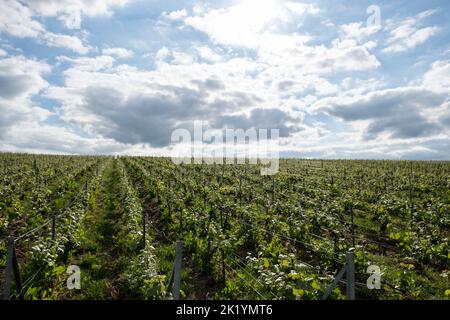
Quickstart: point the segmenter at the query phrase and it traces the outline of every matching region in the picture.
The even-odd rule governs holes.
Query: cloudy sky
[[[176,128],[191,127],[194,120],[203,120],[209,128],[278,128],[280,132],[280,152],[285,156],[339,158],[450,159],[450,36],[450,1],[290,1],[272,0],[210,1],[94,0],[0,0],[0,151],[92,154],[107,153],[149,154],[170,152],[170,135]]]

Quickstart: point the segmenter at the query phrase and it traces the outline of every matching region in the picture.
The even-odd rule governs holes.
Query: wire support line
[[[266,286],[265,285],[248,271],[247,272],[246,266],[243,261],[235,260],[233,258],[233,261],[238,263],[241,269],[242,270],[255,281],[262,287]],[[276,299],[280,299],[278,296],[271,291],[269,291],[272,296]],[[242,258],[231,252],[232,254],[241,259],[243,259]]]
[[[322,254],[326,253],[324,252],[319,251],[310,244],[300,240],[296,239],[280,234],[276,232],[270,231],[260,226],[255,226],[240,219],[233,217],[233,218],[241,223],[246,225],[254,229],[258,229],[263,231],[273,236],[277,236],[286,240],[301,244],[307,247],[309,247],[309,250],[318,254]],[[334,257],[333,260],[339,263],[343,262],[339,260]],[[339,256],[335,253],[331,253],[332,255],[337,256]],[[328,251],[326,254],[330,254]]]
[[[15,238],[14,241],[17,242],[34,234],[38,231],[42,229],[53,221],[53,217],[51,218],[50,218],[41,225],[36,227],[33,229]],[[69,210],[73,205],[76,201],[80,200],[82,194],[85,189],[84,186],[83,187],[77,195],[77,196],[70,201],[68,205],[63,209],[61,214],[57,215],[55,218],[57,219],[62,217],[66,215],[69,211]]]
[[[248,283],[240,274],[229,265],[225,262],[224,261],[225,266],[236,275],[240,278],[247,287],[251,289],[255,292],[260,296],[262,300],[267,300],[267,298],[263,295],[255,288]]]
[[[26,292],[29,288],[34,282],[34,281],[37,277],[42,271],[44,268],[46,264],[43,264],[38,270],[37,272],[30,277],[23,283],[21,291],[19,294],[20,295],[25,294]]]

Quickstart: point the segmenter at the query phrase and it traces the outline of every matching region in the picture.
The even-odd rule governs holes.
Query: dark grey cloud
[[[279,91],[285,91],[293,87],[293,86],[297,83],[291,80],[283,80],[278,82],[277,85]]]
[[[267,109],[257,108],[252,110],[249,116],[243,115],[226,115],[218,117],[213,123],[213,126],[217,128],[223,128],[227,127],[232,128],[238,128],[246,130],[251,129],[279,129],[279,133],[280,137],[288,137],[293,133],[301,130],[301,121],[292,117],[287,113],[277,108]]]
[[[292,118],[285,112],[278,109],[267,109],[257,108],[252,110],[250,116],[242,115],[228,115],[232,113],[241,112],[253,107],[263,100],[252,95],[241,92],[226,92],[211,102],[208,88],[214,85],[201,82],[198,89],[172,86],[155,86],[156,92],[125,97],[120,91],[107,87],[89,87],[83,92],[84,100],[82,110],[87,116],[80,119],[80,123],[88,126],[90,130],[101,135],[105,138],[110,138],[125,144],[136,144],[141,143],[148,144],[154,147],[163,147],[169,145],[172,133],[176,128],[184,128],[192,131],[194,120],[201,120],[208,121],[210,128],[219,129],[226,127],[237,129],[262,128],[270,129],[275,128],[280,129],[280,136],[288,136],[293,132],[298,131],[297,120]],[[66,109],[66,115],[70,115],[70,109]],[[80,112],[79,105],[76,112]]]
[[[204,108],[203,95],[197,91],[189,89],[172,87],[170,92],[150,95],[135,95],[126,100],[117,89],[92,87],[86,90],[84,107],[88,113],[92,113],[101,120],[93,129],[104,137],[111,138],[119,142],[131,144],[142,143],[147,143],[157,147],[167,146],[170,142],[171,134],[179,121],[186,121],[200,118],[205,112]]]
[[[439,132],[441,128],[440,123],[430,122],[426,117],[414,112],[409,113],[399,114],[396,116],[379,119],[371,123],[368,127],[364,135],[365,139],[369,140],[377,137],[380,132],[390,132],[392,138],[398,138],[403,139],[423,137],[429,136]]]
[[[447,109],[443,116],[440,118],[440,122],[442,126],[446,128],[450,128],[450,103],[449,103],[445,106],[447,106]]]
[[[240,110],[243,108],[260,104],[265,100],[253,94],[248,93],[239,91],[231,91],[226,93],[226,98],[222,97],[217,99],[209,105],[214,110],[230,110],[228,111]]]
[[[28,91],[33,84],[33,80],[29,76],[25,75],[14,75],[1,72],[4,70],[0,70],[0,97],[7,99],[11,99],[16,97]]]
[[[393,138],[401,138],[406,139],[411,138],[426,137],[440,132],[445,129],[440,122],[432,121],[422,114],[424,110],[431,108],[438,107],[444,103],[448,96],[446,93],[439,93],[420,88],[400,88],[375,92],[366,96],[348,101],[333,98],[329,99],[326,105],[321,110],[346,121],[369,120],[370,123],[364,134],[364,138],[368,140],[373,139],[382,133],[387,133]]]
[[[208,79],[203,81],[199,80],[192,80],[191,82],[198,85],[201,90],[213,90],[211,91],[221,90],[225,89],[225,84],[221,81],[217,79],[210,78]]]

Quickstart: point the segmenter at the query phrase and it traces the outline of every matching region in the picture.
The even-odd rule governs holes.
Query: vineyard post
[[[182,241],[178,240],[176,242],[176,254],[174,264],[174,280],[173,289],[172,293],[173,293],[174,300],[179,300],[180,298],[181,277],[182,259]]]
[[[52,240],[56,239],[55,238],[55,233],[56,235],[55,231],[56,221],[56,216],[54,212],[52,214]]]
[[[240,176],[239,179],[239,205],[242,206],[242,176]]]
[[[347,265],[346,276],[347,281],[346,290],[346,299],[349,300],[355,300],[355,275],[354,252],[347,252],[346,255],[346,267]]]
[[[351,219],[351,223],[352,241],[352,245],[354,249],[356,245],[355,238],[355,233],[354,216],[353,209],[351,205],[347,208],[349,215],[350,213]]]
[[[142,213],[142,218],[143,234],[143,246],[145,249],[146,245],[146,213],[144,213],[146,212]]]
[[[272,205],[274,204],[275,198],[275,176],[272,176]]]
[[[346,260],[345,264],[336,275],[332,282],[322,297],[322,300],[326,300],[331,294],[333,289],[334,289],[345,274],[346,276],[346,300],[355,300],[355,271],[354,256],[354,252],[350,251],[346,253]]]
[[[183,230],[183,210],[180,206],[179,210],[180,210],[179,216],[179,220],[180,230]]]
[[[219,210],[220,222],[221,228],[222,234],[224,230],[223,217],[223,209],[221,206]]]
[[[226,159],[225,157],[223,158],[222,167],[221,178],[220,182],[220,186],[222,186],[222,183],[224,175],[225,163]]]
[[[410,212],[410,232],[414,231],[413,230],[413,211],[414,211],[412,199],[412,177],[410,172],[409,179],[409,194]],[[411,169],[412,171],[412,166]]]
[[[171,202],[171,198],[168,200],[167,201],[168,211],[168,215],[165,220],[166,220],[166,221],[172,217],[172,209]]]
[[[39,175],[37,161],[35,158],[33,162],[33,167],[35,174],[36,181],[37,183],[39,179]]]
[[[226,274],[225,271],[225,256],[223,248],[220,249],[221,253],[221,257],[222,275],[222,283],[224,287],[225,285]],[[224,229],[223,214],[223,209],[221,206],[219,213],[220,211],[220,221],[222,234],[224,233]]]
[[[10,300],[11,284],[11,272],[13,272],[17,290],[19,293],[19,297],[22,301],[24,298],[22,290],[22,285],[19,268],[16,255],[15,248],[15,240],[11,237],[7,237],[7,258],[4,276],[3,293],[3,300]]]
[[[361,192],[362,176],[362,172],[360,172],[358,178],[359,182],[358,186],[359,196],[361,196]]]
[[[226,278],[225,261],[225,254],[223,248],[221,248],[220,251],[221,251],[222,267],[222,279],[221,279],[223,287],[225,287],[226,283]]]

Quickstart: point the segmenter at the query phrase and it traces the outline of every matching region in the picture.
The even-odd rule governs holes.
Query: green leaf
[[[303,296],[304,294],[304,290],[302,289],[293,289],[293,294],[296,296]]]
[[[450,296],[450,289],[447,289],[445,292],[445,296]]]
[[[269,268],[270,264],[268,259],[266,258],[264,258],[264,266],[265,268]]]
[[[312,288],[318,290],[320,289],[320,285],[315,279],[311,284]]]

